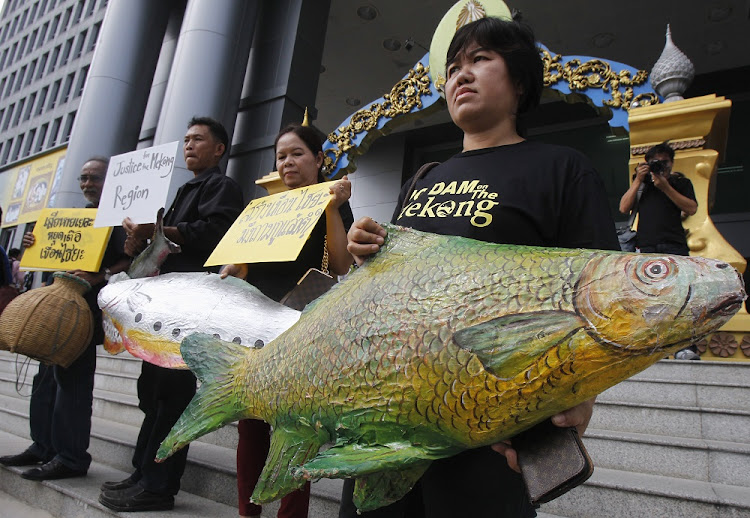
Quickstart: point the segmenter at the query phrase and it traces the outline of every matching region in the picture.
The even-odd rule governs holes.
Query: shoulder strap
[[[628,228],[632,229],[638,210],[639,202],[645,186],[646,185],[642,183],[639,187],[637,194],[636,200],[629,219],[628,224]]]
[[[404,203],[408,202],[415,187],[418,181],[425,176],[431,169],[440,164],[440,162],[429,162],[422,165],[414,176],[404,199]]]

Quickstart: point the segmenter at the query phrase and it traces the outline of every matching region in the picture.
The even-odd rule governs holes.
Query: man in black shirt
[[[689,251],[682,222],[683,213],[688,216],[695,214],[697,210],[697,203],[692,183],[683,174],[672,171],[675,151],[665,142],[649,148],[645,156],[645,161],[636,167],[631,185],[621,198],[619,210],[624,214],[630,213],[635,207],[639,189],[641,194],[637,204],[639,222],[636,238],[636,247],[643,253],[664,253],[687,256]],[[696,345],[694,345],[675,353],[676,359],[700,360]]]
[[[218,271],[218,268],[207,268],[203,266],[208,257],[244,207],[241,187],[234,181],[220,172],[218,165],[228,146],[228,134],[220,123],[206,116],[190,120],[184,140],[183,151],[187,167],[195,176],[181,187],[164,219],[164,233],[171,240],[181,245],[182,253],[169,255],[161,267],[161,273],[177,272]],[[99,500],[103,505],[120,512],[172,509],[186,463],[188,447],[161,463],[154,462],[157,449],[190,401],[196,390],[196,377],[188,370],[174,370],[160,367],[144,361],[138,383],[139,407],[145,414],[132,460],[135,471],[129,478],[118,482],[104,482]],[[153,234],[154,224],[135,224],[127,217],[122,224],[128,234],[124,249],[131,257],[138,253]]]

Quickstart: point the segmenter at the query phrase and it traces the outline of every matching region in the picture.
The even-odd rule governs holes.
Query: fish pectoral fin
[[[574,313],[563,311],[543,311],[508,315],[490,320],[456,332],[453,336],[453,342],[459,347],[476,354],[486,370],[500,378],[509,379],[523,371],[541,355],[556,345],[568,339],[585,325],[584,321]]]
[[[252,409],[243,410],[245,406],[242,402],[237,400],[243,392],[236,389],[236,379],[241,377],[241,365],[249,349],[232,342],[225,342],[217,339],[210,335],[196,333],[188,336],[182,341],[181,352],[185,362],[201,382],[200,386],[187,407],[160,446],[156,457],[160,462],[193,440],[238,419],[252,417]]]
[[[317,429],[301,418],[294,429],[290,429],[282,425],[274,428],[271,438],[269,453],[263,470],[252,495],[251,501],[259,504],[274,501],[303,486],[307,481],[295,468],[302,465],[308,460],[316,455],[320,448],[330,438],[324,428]]]
[[[353,502],[360,512],[369,511],[392,503],[401,499],[411,490],[427,469],[432,462],[427,461],[415,464],[409,469],[379,472],[356,479],[353,497]]]
[[[362,445],[355,443],[348,443],[334,446],[323,452],[297,470],[300,476],[311,479],[328,478],[356,478],[385,470],[402,470],[415,464],[425,461],[430,461],[456,453],[455,449],[441,447],[431,444],[429,449],[400,441],[382,445]]]

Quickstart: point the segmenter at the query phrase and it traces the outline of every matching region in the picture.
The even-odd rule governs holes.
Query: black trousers
[[[37,456],[48,460],[55,458],[71,469],[87,472],[91,461],[91,456],[87,451],[90,441],[91,419],[92,414],[94,379],[96,364],[96,347],[92,344],[67,368],[40,363],[39,370],[32,383],[32,394],[30,402],[30,432],[33,443],[29,450]]]
[[[176,370],[159,367],[144,361],[138,383],[139,407],[145,414],[138,437],[132,462],[135,469],[133,479],[138,481],[139,485],[148,491],[161,494],[175,495],[179,490],[181,477],[184,471],[187,459],[188,447],[182,449],[162,463],[156,463],[154,459],[160,445],[189,403],[196,390],[196,377],[188,370]]]
[[[391,505],[357,515],[352,499],[354,480],[345,480],[342,494],[339,518],[451,518],[460,517],[485,518],[524,518],[537,516],[528,499],[523,481],[520,476],[508,467],[505,457],[487,447],[465,451],[452,457],[433,462],[417,484],[405,497]]]

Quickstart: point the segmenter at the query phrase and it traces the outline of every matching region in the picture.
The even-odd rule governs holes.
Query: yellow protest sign
[[[315,225],[331,198],[330,191],[330,181],[279,193],[254,200],[249,204],[224,236],[206,262],[205,266],[239,263],[272,262],[289,261],[296,259]]]
[[[20,265],[23,270],[69,270],[78,269],[91,272],[98,272],[113,227],[94,228],[97,209],[66,208],[64,209],[43,209],[34,229],[35,244],[24,252]]]
[[[4,210],[2,222],[2,227],[13,226],[34,221],[38,219],[41,210],[48,206],[59,187],[65,160],[66,148],[23,163],[15,168],[2,174],[10,179],[10,185],[0,193],[0,205]]]

